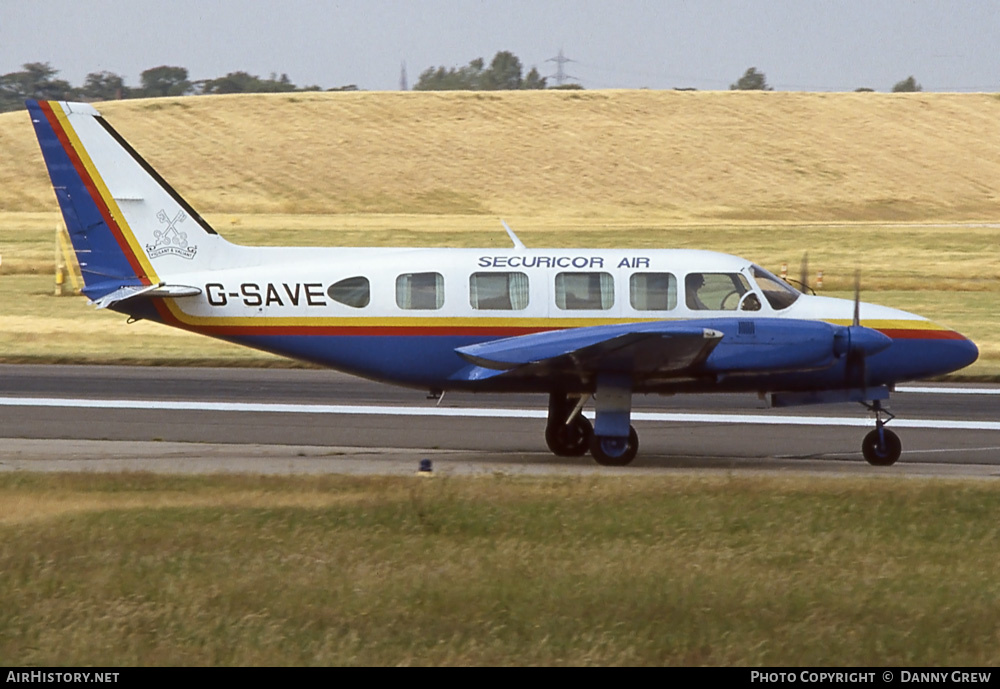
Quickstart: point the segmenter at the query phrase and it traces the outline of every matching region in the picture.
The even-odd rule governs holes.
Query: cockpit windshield
[[[785,282],[768,271],[756,265],[752,265],[752,275],[769,303],[774,310],[781,310],[786,308],[796,301],[800,293]]]

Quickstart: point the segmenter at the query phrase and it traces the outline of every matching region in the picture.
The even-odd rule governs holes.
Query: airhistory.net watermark
[[[15,671],[11,670],[6,673],[5,683],[117,683],[120,672],[63,672],[35,670],[31,671]]]

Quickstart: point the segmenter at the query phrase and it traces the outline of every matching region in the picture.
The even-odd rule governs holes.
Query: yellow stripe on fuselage
[[[561,317],[520,318],[516,317],[467,317],[405,316],[283,317],[257,316],[232,317],[194,316],[183,312],[171,298],[165,301],[175,318],[186,325],[194,327],[267,327],[368,328],[390,328],[521,329],[558,329],[666,321],[678,321],[696,320],[691,318],[597,318]],[[940,331],[948,329],[927,320],[875,319],[861,322],[863,326],[878,330],[915,330]],[[841,319],[817,319],[835,325],[849,326],[853,321]]]

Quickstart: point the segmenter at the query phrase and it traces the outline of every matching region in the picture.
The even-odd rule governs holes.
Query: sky
[[[18,71],[25,62],[47,62],[73,85],[82,86],[88,73],[107,71],[123,76],[128,86],[139,86],[141,71],[163,65],[186,67],[192,80],[216,78],[237,70],[265,77],[284,73],[298,86],[317,85],[325,89],[353,84],[363,90],[399,90],[404,62],[410,88],[425,69],[441,66],[454,69],[482,56],[487,64],[499,50],[514,52],[528,71],[533,66],[553,84],[560,50],[567,59],[563,71],[586,89],[627,88],[725,90],[751,66],[764,74],[775,91],[852,91],[862,86],[884,92],[912,74],[925,91],[1000,92],[1000,0],[0,0],[0,74]]]

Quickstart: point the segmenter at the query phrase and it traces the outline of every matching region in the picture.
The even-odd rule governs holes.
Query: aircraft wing
[[[456,352],[473,365],[459,374],[464,380],[480,380],[505,374],[513,377],[569,375],[585,379],[598,372],[618,373],[644,376],[679,372],[705,360],[722,338],[722,332],[710,328],[693,326],[683,323],[661,322],[585,327],[536,333],[457,348]]]

